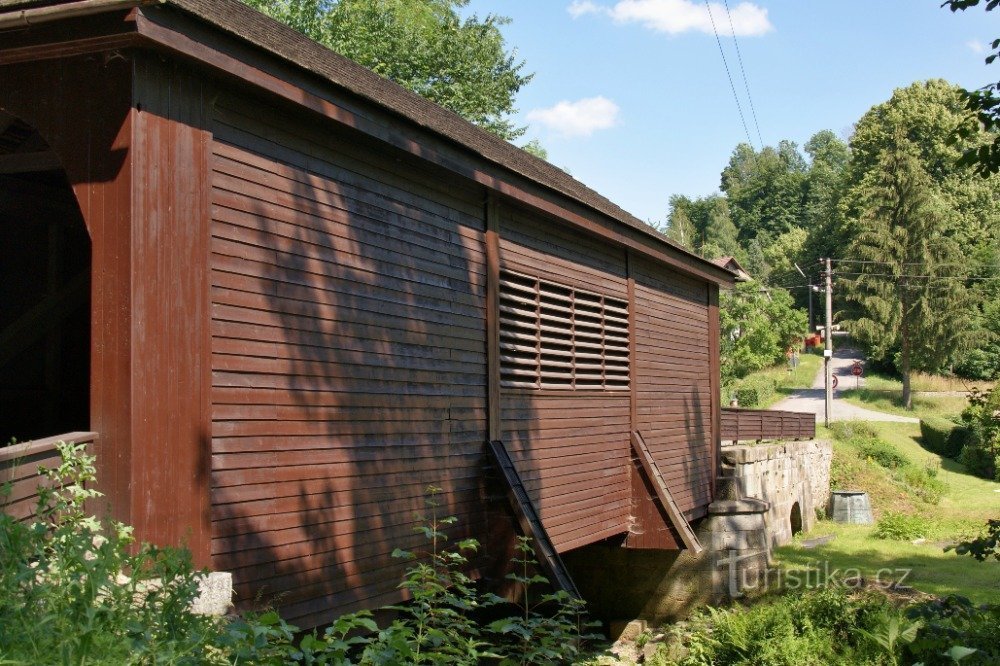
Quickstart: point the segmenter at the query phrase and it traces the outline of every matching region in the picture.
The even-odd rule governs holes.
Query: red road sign
[[[851,373],[856,377],[860,377],[863,373],[863,368],[859,362],[855,362],[852,368]]]
[[[838,379],[837,375],[832,375],[832,388],[835,389],[838,387]]]

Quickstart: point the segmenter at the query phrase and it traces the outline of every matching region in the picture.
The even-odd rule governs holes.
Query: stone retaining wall
[[[771,505],[766,517],[771,548],[788,543],[796,532],[811,530],[817,518],[817,511],[825,512],[830,496],[830,465],[832,457],[832,447],[829,441],[810,441],[724,447],[722,451],[723,464],[732,468],[733,475],[740,479],[744,494],[748,497],[763,499]]]

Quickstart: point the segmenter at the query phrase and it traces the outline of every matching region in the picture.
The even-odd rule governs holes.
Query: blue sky
[[[697,0],[471,0],[468,12],[505,14],[514,20],[503,32],[536,77],[518,96],[519,123],[530,125],[525,140],[538,138],[549,152],[549,160],[642,219],[663,221],[671,194],[706,195],[718,190],[719,175],[736,144],[747,141],[704,3]],[[987,67],[982,61],[989,41],[1000,36],[1000,10],[987,14],[981,7],[953,14],[934,0],[728,0],[763,142],[768,146],[787,138],[801,145],[816,132],[825,128],[848,137],[853,123],[871,106],[888,98],[894,89],[919,80],[939,77],[970,88],[1000,79],[1000,63]],[[712,15],[722,35],[722,41],[754,145],[760,144],[751,115],[723,0],[712,3]]]

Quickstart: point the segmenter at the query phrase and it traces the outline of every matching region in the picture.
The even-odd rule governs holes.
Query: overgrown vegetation
[[[902,541],[909,541],[923,537],[927,534],[929,527],[927,521],[918,515],[910,515],[890,511],[886,511],[877,522],[872,534],[874,538],[880,539]]]
[[[915,499],[931,504],[938,504],[947,489],[947,484],[938,478],[938,467],[928,462],[923,465],[916,464],[893,445],[881,438],[874,427],[864,422],[835,422],[831,430],[839,439],[841,446],[835,448],[835,457],[831,469],[831,482],[835,488],[853,487],[858,477],[857,467],[844,460],[846,452],[850,451],[887,471],[882,475],[897,487],[889,492],[903,492]]]
[[[1000,481],[1000,389],[994,388],[988,392],[974,391],[970,394],[969,405],[962,413],[962,420],[968,431],[964,445],[958,457],[959,461],[972,473],[980,477]]]
[[[783,361],[788,350],[800,348],[807,326],[805,312],[794,307],[791,296],[785,290],[769,290],[756,282],[750,281],[739,284],[730,292],[723,293],[720,299],[721,352],[721,368],[723,384],[727,385],[750,374]]]
[[[474,540],[463,540],[449,546],[445,530],[455,519],[437,515],[436,489],[430,489],[427,512],[420,528],[428,545],[426,552],[395,551],[394,555],[411,561],[400,587],[408,593],[409,602],[394,606],[395,620],[380,629],[368,611],[344,615],[321,632],[302,633],[273,611],[229,620],[194,614],[190,608],[198,592],[201,573],[194,570],[187,551],[134,545],[129,527],[113,522],[104,524],[86,513],[84,503],[100,495],[87,486],[95,481],[94,459],[81,447],[59,444],[64,463],[46,473],[48,487],[42,488],[34,522],[26,524],[0,513],[0,663],[8,665],[61,664],[191,664],[324,664],[344,666],[352,664],[477,664],[490,659],[501,665],[570,663],[580,655],[589,636],[583,602],[563,592],[539,592],[549,581],[536,574],[532,548],[521,539],[510,580],[520,588],[519,604],[511,606],[495,595],[481,590],[465,575],[466,555],[479,547]],[[478,612],[490,606],[503,618],[492,622],[477,622]]]

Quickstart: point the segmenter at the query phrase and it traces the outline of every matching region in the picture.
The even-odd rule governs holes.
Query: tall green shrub
[[[958,456],[969,437],[969,432],[967,428],[944,418],[936,417],[927,417],[920,420],[920,428],[922,440],[925,448],[944,457],[953,458]]]

